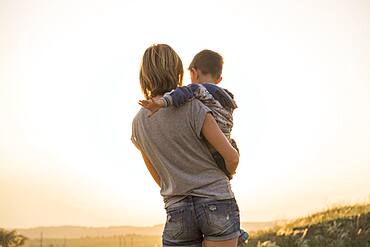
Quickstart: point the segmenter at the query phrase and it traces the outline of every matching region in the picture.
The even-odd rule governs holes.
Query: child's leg
[[[239,154],[239,150],[236,143],[234,139],[231,139],[230,142],[231,144],[237,151]]]
[[[230,180],[232,179],[232,175],[229,172],[226,167],[225,162],[222,156],[217,152],[212,152],[213,159],[214,159],[217,165],[226,175],[229,179]]]
[[[228,170],[227,170],[225,162],[223,158],[215,149],[211,148],[210,149],[211,153],[217,165],[226,175],[229,179],[230,181],[232,178],[232,176]],[[234,139],[230,139],[230,142],[231,144],[237,151],[239,154],[239,150],[236,143]]]

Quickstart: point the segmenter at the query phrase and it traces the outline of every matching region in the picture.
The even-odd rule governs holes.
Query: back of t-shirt
[[[164,108],[155,113],[152,117],[148,118],[150,112],[142,107],[133,120],[131,141],[146,154],[161,179],[161,193],[166,207],[182,199],[188,195],[207,197],[217,199],[228,199],[234,197],[229,180],[223,172],[218,168],[207,147],[206,142],[202,137],[201,131],[205,117],[210,110],[198,100],[194,99],[183,106],[178,108],[172,107]]]

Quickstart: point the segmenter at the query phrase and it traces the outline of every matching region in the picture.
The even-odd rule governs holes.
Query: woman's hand
[[[150,115],[148,116],[150,117],[156,113],[160,108],[164,107],[165,103],[164,103],[163,99],[151,99],[147,100],[140,100],[138,104],[145,108],[151,111]]]

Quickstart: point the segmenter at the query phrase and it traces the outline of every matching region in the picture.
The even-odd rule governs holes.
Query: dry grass
[[[296,247],[331,247],[349,246],[353,247],[357,246],[365,247],[370,246],[370,204],[354,204],[356,205],[336,206],[321,212],[304,217],[296,219],[270,229],[253,233],[247,245],[249,247],[267,246]]]

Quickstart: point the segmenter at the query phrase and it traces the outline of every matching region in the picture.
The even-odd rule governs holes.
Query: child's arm
[[[166,102],[166,107],[172,105],[175,107],[179,107],[184,104],[191,100],[196,96],[195,94],[196,90],[200,87],[198,84],[189,84],[189,85],[176,88],[176,89],[169,93],[166,93],[163,97],[163,98]]]
[[[200,86],[196,84],[192,84],[185,86],[176,88],[176,89],[169,93],[164,94],[163,98],[157,99],[141,100],[140,99],[139,104],[145,108],[151,111],[151,114],[148,116],[151,116],[161,108],[166,107],[173,105],[173,106],[178,107],[184,104],[193,99],[197,95],[196,91]]]
[[[161,108],[166,107],[173,105],[175,107],[180,107],[194,98],[198,99],[203,103],[208,106],[212,106],[222,108],[222,106],[213,96],[208,90],[205,86],[198,84],[190,84],[186,86],[179,87],[172,91],[173,92],[166,93],[159,99],[139,100],[139,104],[145,108],[151,111],[150,117]]]
[[[208,101],[213,101],[214,99],[212,95],[203,85],[199,84],[189,84],[189,85],[181,87],[176,88],[176,89],[169,93],[166,93],[162,98],[165,102],[165,107],[172,105],[175,107],[180,107],[194,98],[199,99],[202,103],[206,103]]]

